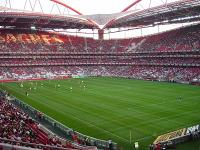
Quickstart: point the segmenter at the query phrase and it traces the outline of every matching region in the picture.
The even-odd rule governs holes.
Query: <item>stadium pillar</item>
[[[103,29],[99,29],[98,32],[98,38],[99,40],[103,40],[104,38],[104,30]]]

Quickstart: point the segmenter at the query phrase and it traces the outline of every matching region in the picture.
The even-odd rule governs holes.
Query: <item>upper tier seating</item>
[[[200,47],[200,40],[199,42],[200,34],[200,25],[194,25],[196,26],[187,27],[167,32],[162,33],[157,35],[149,36],[138,38],[123,39],[113,40],[96,40],[89,38],[85,38],[66,35],[62,35],[53,33],[32,31],[16,30],[18,31],[8,30],[1,30],[0,41],[0,52],[62,52],[75,53],[79,52],[84,53],[90,52],[107,53],[113,52],[117,53],[124,52],[151,52],[182,51],[197,51]]]
[[[106,75],[132,77],[142,79],[151,78],[158,80],[173,80],[187,82],[191,82],[195,80],[199,81],[200,51],[200,25],[194,25],[192,26],[186,27],[162,33],[155,35],[138,38],[107,40],[96,40],[89,38],[76,37],[74,36],[58,34],[54,32],[46,32],[38,31],[2,29],[0,31],[0,80],[43,78],[53,78],[57,76],[68,76],[81,73],[85,75]],[[92,69],[96,67],[96,71]],[[91,73],[87,71],[93,71]]]

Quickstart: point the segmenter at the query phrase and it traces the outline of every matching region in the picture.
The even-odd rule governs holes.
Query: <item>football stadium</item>
[[[112,1],[80,0],[0,0],[0,150],[137,150],[164,150],[168,149],[187,150],[200,150],[200,13],[200,0],[118,0]]]

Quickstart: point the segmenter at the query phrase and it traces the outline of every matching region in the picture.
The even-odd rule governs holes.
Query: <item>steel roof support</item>
[[[6,6],[7,8],[7,3],[9,6],[9,8],[11,8],[11,4],[10,0],[6,0],[5,8]]]
[[[79,15],[84,15],[82,13],[77,10],[62,2],[58,0],[49,0],[57,4],[59,4],[65,7],[66,8],[70,9],[71,10]],[[95,22],[89,19],[87,19],[87,20],[98,28],[99,28],[99,25]]]
[[[33,6],[34,11],[35,9],[37,1],[38,2],[40,6],[40,8],[43,14],[44,12],[42,6],[40,2],[40,0],[35,0],[35,2]]]
[[[61,5],[67,8],[80,15],[84,15],[81,13],[77,10],[62,2],[58,0],[49,0],[51,1]]]
[[[149,7],[150,9],[152,2],[152,0],[150,0],[149,3],[148,9]]]
[[[29,3],[30,7],[31,7],[31,11],[34,11],[34,6],[33,8],[32,4],[30,0],[26,0],[24,6],[24,10],[25,10],[28,3]]]
[[[137,0],[135,1],[131,4],[121,11],[121,12],[125,12],[135,5],[141,1],[143,0]]]

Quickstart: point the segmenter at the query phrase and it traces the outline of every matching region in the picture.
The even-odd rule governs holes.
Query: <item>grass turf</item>
[[[181,128],[198,124],[200,123],[200,87],[196,86],[170,83],[145,81],[106,77],[92,77],[94,78],[74,79],[62,80],[40,81],[24,82],[23,87],[20,87],[20,83],[5,83],[1,85],[1,88],[5,89],[20,99],[60,122],[84,134],[98,138],[107,140],[111,139],[119,144],[125,150],[130,150],[135,141],[139,141],[141,149],[147,149],[148,145],[153,142],[158,135]],[[28,97],[24,92],[31,87],[31,90]],[[181,95],[182,99],[178,99]]]

